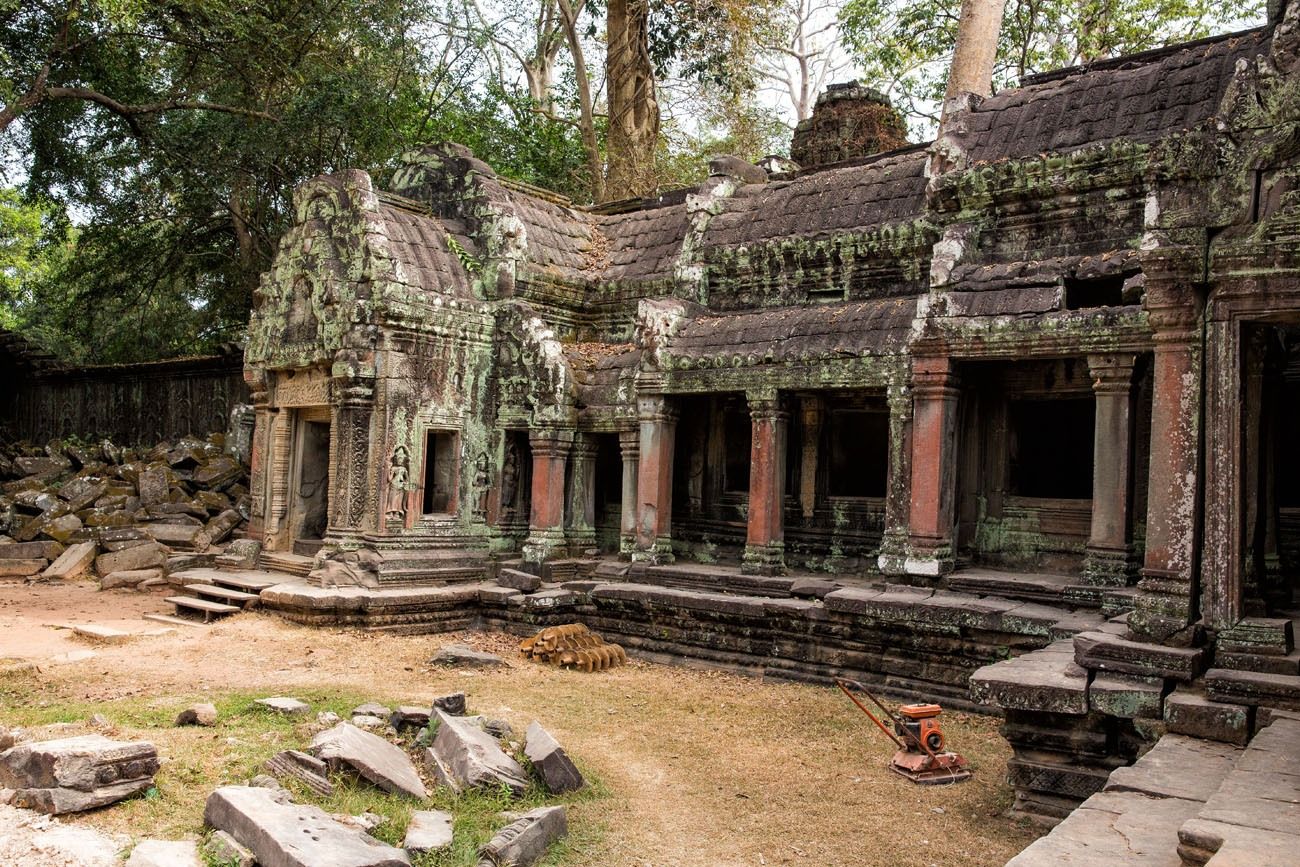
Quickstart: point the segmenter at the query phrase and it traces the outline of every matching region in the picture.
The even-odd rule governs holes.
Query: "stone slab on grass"
[[[530,811],[498,832],[480,851],[480,864],[507,865],[514,867],[528,867],[544,857],[550,845],[557,840],[567,835],[567,819],[565,807],[560,806],[538,808]]]
[[[153,785],[153,776],[160,766],[157,751],[152,743],[113,741],[98,734],[46,741],[20,744],[0,754],[0,787],[15,789],[14,805],[52,814],[79,812],[111,804],[141,792]]]
[[[212,827],[227,832],[241,845],[251,851],[261,867],[409,867],[410,862],[405,852],[377,840],[360,830],[338,822],[317,807],[286,802],[272,790],[256,787],[226,786],[217,789],[207,798],[204,814],[205,822]]]
[[[518,762],[504,752],[497,741],[467,718],[451,716],[439,710],[435,710],[438,727],[430,752],[444,771],[460,786],[472,788],[506,786],[517,795],[521,795],[527,786],[526,774]]]
[[[255,700],[255,703],[273,712],[291,716],[304,716],[310,712],[310,705],[295,698],[287,697],[271,697]]]
[[[197,703],[182,711],[175,720],[175,725],[180,726],[188,725],[213,726],[217,723],[217,711],[214,705],[210,703]]]
[[[344,765],[357,772],[360,776],[386,791],[419,799],[427,798],[428,793],[410,757],[401,749],[378,735],[363,730],[347,722],[341,722],[331,729],[317,734],[313,740],[310,753],[327,762],[334,770]]]
[[[529,726],[526,732],[525,754],[540,774],[549,792],[557,794],[581,789],[585,784],[584,778],[557,740],[535,720]]]
[[[409,852],[418,853],[441,850],[450,846],[453,840],[453,816],[449,813],[441,811],[416,811],[412,813],[403,844],[403,848]]]
[[[453,644],[441,648],[430,660],[430,664],[452,667],[465,668],[487,668],[505,666],[505,661],[497,655],[475,650],[465,645]]]

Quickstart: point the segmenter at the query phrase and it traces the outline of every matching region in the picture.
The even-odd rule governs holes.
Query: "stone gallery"
[[[443,145],[408,154],[384,190],[359,170],[312,180],[296,191],[296,220],[257,292],[244,364],[255,410],[249,535],[262,543],[261,566],[312,578],[263,591],[262,604],[298,621],[429,632],[479,623],[523,632],[578,619],[645,657],[687,659],[818,681],[841,673],[893,692],[1003,710],[1019,810],[1054,821],[1066,816],[1167,731],[1241,745],[1283,709],[1300,709],[1300,661],[1291,636],[1300,601],[1300,120],[1300,7],[1274,3],[1268,26],[1034,77],[993,97],[950,103],[936,142],[901,146],[901,124],[878,95],[858,86],[832,88],[796,134],[793,162],[716,159],[704,184],[651,199],[587,208],[501,176],[460,146]]]

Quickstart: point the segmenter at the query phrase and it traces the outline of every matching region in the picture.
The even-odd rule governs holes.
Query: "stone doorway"
[[[330,408],[322,406],[295,410],[288,525],[293,553],[311,557],[320,547],[328,526],[329,506],[330,444]]]

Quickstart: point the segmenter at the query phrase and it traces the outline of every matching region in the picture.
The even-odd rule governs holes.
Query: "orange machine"
[[[959,754],[945,750],[945,738],[938,722],[942,710],[939,705],[930,703],[901,705],[897,711],[892,711],[877,699],[867,688],[857,681],[837,678],[836,684],[899,748],[891,760],[889,768],[917,784],[941,785],[961,782],[973,776],[967,760]],[[856,696],[855,692],[868,697],[893,724],[893,732]]]

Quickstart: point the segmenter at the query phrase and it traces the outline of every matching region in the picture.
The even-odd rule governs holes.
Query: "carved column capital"
[[[912,392],[916,398],[938,399],[957,398],[961,379],[953,367],[951,359],[946,356],[917,356],[912,359]]]
[[[618,434],[621,453],[624,460],[634,460],[638,457],[640,450],[640,432],[637,428],[632,430],[619,431]]]
[[[575,432],[571,430],[543,429],[529,430],[529,445],[534,457],[565,458],[574,447]]]
[[[1137,358],[1136,353],[1105,353],[1088,355],[1087,360],[1095,394],[1128,394],[1131,390]]]
[[[785,420],[789,414],[784,408],[780,400],[779,392],[775,389],[762,389],[746,392],[746,400],[752,419],[756,421],[767,420]]]
[[[644,423],[657,423],[669,425],[675,424],[679,416],[679,409],[665,395],[649,395],[637,398],[638,419]]]

